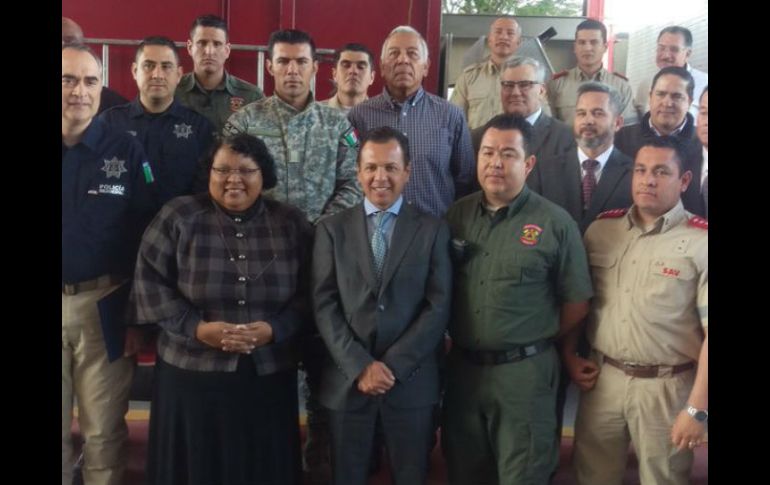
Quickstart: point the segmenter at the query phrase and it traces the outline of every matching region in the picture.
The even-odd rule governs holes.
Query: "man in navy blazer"
[[[569,212],[577,223],[582,233],[599,213],[610,209],[627,208],[632,204],[631,191],[632,160],[613,146],[614,135],[623,125],[620,94],[610,86],[596,82],[588,82],[579,86],[573,130],[578,147],[559,157],[550,157],[538,162],[539,170],[533,172],[527,180],[529,187]],[[584,179],[588,174],[583,162],[592,160],[598,162],[594,171],[595,185],[587,202],[584,192]]]
[[[438,357],[449,315],[451,292],[451,264],[449,254],[449,232],[447,223],[406,203],[401,193],[410,175],[408,142],[402,133],[388,126],[370,131],[364,139],[357,160],[358,179],[366,196],[363,203],[322,220],[317,226],[313,259],[313,295],[317,326],[332,358],[324,365],[319,402],[329,409],[332,450],[333,483],[340,485],[366,485],[375,424],[380,421],[383,431],[395,484],[420,484],[426,482],[428,453],[433,431],[432,411],[439,398]]]

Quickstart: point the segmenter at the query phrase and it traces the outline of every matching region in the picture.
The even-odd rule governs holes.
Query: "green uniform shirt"
[[[447,216],[452,232],[452,248],[455,258],[455,288],[453,313],[449,328],[452,339],[460,347],[472,350],[501,350],[555,336],[559,329],[561,304],[565,302],[580,302],[588,300],[593,294],[586,256],[578,227],[566,211],[526,187],[507,207],[499,209],[493,216],[483,205],[483,192],[474,193],[459,200],[449,209]],[[458,250],[462,240],[468,243],[464,251]]]
[[[223,80],[218,87],[211,91],[207,91],[195,80],[194,73],[185,74],[178,85],[174,95],[182,104],[206,117],[214,126],[217,133],[221,130],[228,118],[239,109],[247,104],[264,98],[264,94],[259,87],[231,75],[225,71]]]
[[[223,128],[223,134],[230,135],[246,132],[263,140],[275,159],[277,180],[277,187],[264,192],[267,197],[296,206],[304,212],[311,223],[315,223],[320,217],[336,213],[361,201],[362,193],[356,178],[357,139],[354,130],[342,111],[311,101],[301,112],[274,95],[249,104],[232,115]]]

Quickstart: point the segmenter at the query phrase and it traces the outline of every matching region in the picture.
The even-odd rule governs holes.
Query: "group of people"
[[[450,484],[547,483],[557,468],[564,388],[571,379],[581,390],[575,430],[575,472],[580,485],[620,484],[630,440],[638,454],[642,484],[687,484],[695,448],[706,440],[708,398],[707,86],[697,98],[697,127],[690,113],[697,85],[686,66],[664,66],[649,83],[649,108],[636,124],[623,123],[635,105],[621,78],[601,68],[607,29],[592,19],[578,25],[575,46],[579,66],[548,81],[539,61],[514,55],[522,33],[513,17],[496,19],[489,31],[490,58],[463,71],[450,102],[421,87],[430,63],[427,42],[412,26],[396,26],[383,41],[380,59],[383,93],[369,98],[376,62],[368,47],[350,42],[337,51],[333,73],[337,92],[320,102],[309,88],[318,68],[313,37],[300,30],[279,30],[270,34],[266,67],[275,84],[272,96],[225,71],[230,48],[227,24],[219,17],[204,14],[193,21],[187,46],[195,71],[184,75],[174,42],[159,35],[141,41],[131,69],[140,91],[135,100],[101,111],[101,60],[84,44],[82,31],[70,18],[62,21],[62,485],[73,483],[71,421],[75,398],[83,440],[83,477],[85,484],[121,484],[125,468],[126,414],[135,351],[151,344],[158,348],[149,427],[148,484],[364,484],[382,440],[395,484],[425,483],[438,425]],[[303,463],[298,416],[298,363],[305,373],[308,424]],[[683,28],[671,27],[658,38],[670,42]]]

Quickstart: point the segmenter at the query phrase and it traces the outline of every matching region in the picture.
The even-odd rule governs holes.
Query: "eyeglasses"
[[[239,175],[245,178],[249,178],[254,176],[261,170],[258,168],[251,169],[247,168],[241,168],[235,169],[220,167],[212,167],[211,169],[213,173],[219,176],[224,177],[235,174]]]
[[[534,81],[526,80],[524,81],[500,81],[503,90],[509,91],[513,91],[516,86],[519,86],[520,91],[524,92],[529,91],[534,86],[542,83]]]

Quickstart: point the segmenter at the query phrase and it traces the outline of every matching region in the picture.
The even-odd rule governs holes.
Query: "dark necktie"
[[[582,161],[582,167],[585,172],[582,181],[583,209],[587,210],[590,204],[592,195],[596,187],[597,183],[595,172],[599,165],[598,161],[590,159]]]

